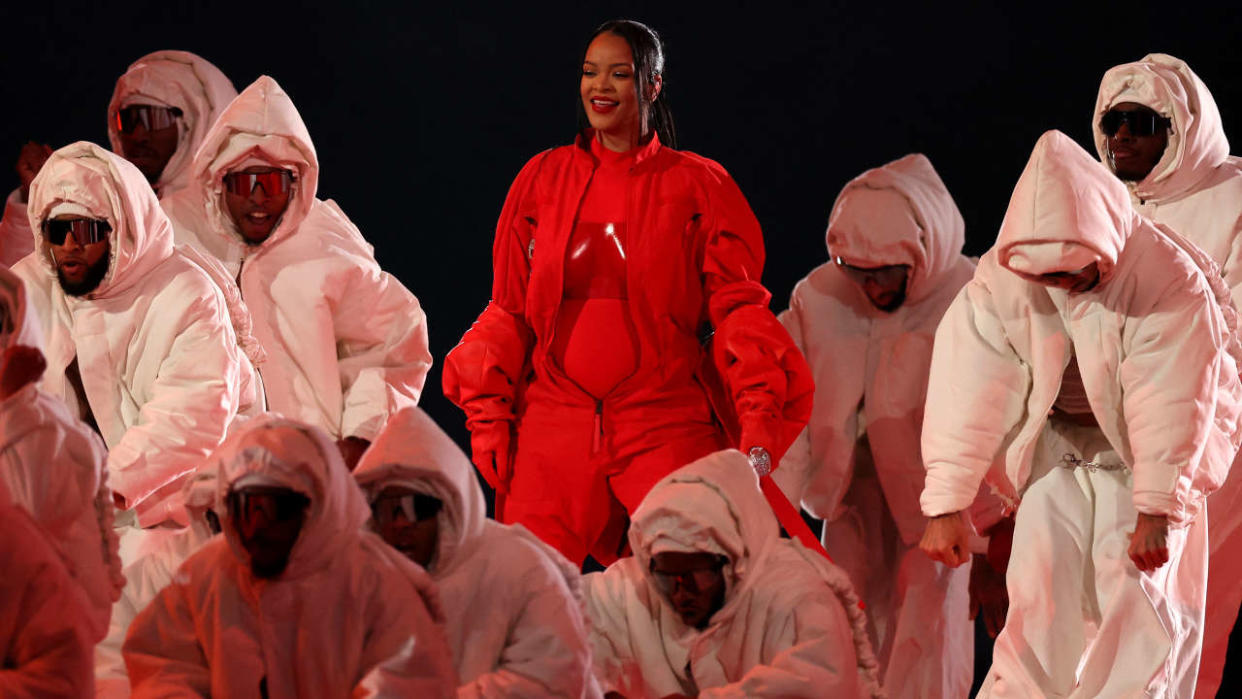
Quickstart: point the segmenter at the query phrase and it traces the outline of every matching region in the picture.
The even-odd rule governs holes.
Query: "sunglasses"
[[[254,173],[234,172],[226,174],[223,178],[224,186],[228,192],[235,195],[250,196],[256,188],[261,187],[266,195],[270,196],[277,193],[285,194],[289,192],[293,181],[293,174],[287,170],[276,170],[267,172]]]
[[[179,108],[144,105],[135,105],[119,109],[115,115],[115,126],[119,132],[127,134],[131,133],[141,124],[147,132],[164,129],[175,125],[178,118],[182,117],[182,112]]]
[[[1101,117],[1100,124],[1101,131],[1108,137],[1113,137],[1120,129],[1123,124],[1127,125],[1130,135],[1137,137],[1144,137],[1153,135],[1159,130],[1167,130],[1171,125],[1171,120],[1158,114],[1152,110],[1139,109],[1130,111],[1110,110]]]
[[[903,280],[907,275],[909,267],[905,265],[890,265],[872,268],[857,267],[846,263],[840,256],[834,258],[835,264],[849,277],[860,285],[869,279],[873,280],[882,285],[896,284]]]
[[[260,516],[266,522],[288,521],[301,516],[310,504],[309,498],[302,494],[288,489],[246,489],[230,492],[227,499],[230,514],[239,525],[253,525],[259,522]]]
[[[664,594],[671,595],[678,586],[692,594],[699,594],[719,581],[723,567],[727,561],[723,556],[719,556],[714,564],[706,568],[691,569],[675,573],[657,570],[653,560],[650,570],[658,586]]]
[[[42,229],[45,237],[51,245],[58,246],[63,245],[70,233],[78,244],[82,246],[107,240],[111,229],[110,224],[105,220],[79,218],[63,220],[48,219],[43,222]]]
[[[372,512],[376,525],[381,528],[397,521],[398,517],[403,517],[406,522],[413,523],[425,520],[436,516],[442,509],[443,505],[442,501],[432,496],[420,493],[407,493],[405,494],[378,498],[372,505]]]

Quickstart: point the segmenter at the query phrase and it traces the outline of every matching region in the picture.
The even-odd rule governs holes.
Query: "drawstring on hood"
[[[1159,203],[1174,200],[1193,190],[1229,157],[1229,145],[1215,100],[1206,86],[1184,61],[1166,54],[1153,53],[1145,56],[1142,60],[1113,67],[1104,74],[1099,90],[1092,122],[1095,146],[1101,160],[1108,163],[1107,138],[1099,128],[1102,116],[1119,103],[1132,102],[1146,106],[1172,121],[1166,148],[1160,160],[1144,179],[1130,185],[1137,199]]]

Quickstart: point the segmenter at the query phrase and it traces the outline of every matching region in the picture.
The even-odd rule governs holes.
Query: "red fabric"
[[[549,351],[565,293],[566,257],[582,201],[597,167],[597,159],[581,144],[545,151],[527,163],[512,186],[496,229],[492,302],[445,360],[444,389],[447,397],[465,410],[470,429],[495,419],[518,419],[513,481],[506,507],[508,521],[521,521],[575,561],[594,548],[619,509],[631,510],[638,502],[617,487],[643,493],[662,476],[725,444],[718,431],[704,432],[714,421],[710,401],[696,374],[704,356],[698,335],[710,322],[716,329],[712,362],[721,377],[744,436],[778,457],[807,420],[811,379],[805,361],[767,307],[769,295],[759,282],[764,258],[761,229],[740,191],[720,165],[694,154],[665,148],[655,138],[638,152],[626,179],[626,272],[629,310],[639,345],[637,368],[599,402],[568,377]],[[611,505],[576,514],[577,502],[602,479],[611,489]],[[572,453],[556,450],[569,442],[579,446]],[[641,478],[627,479],[629,467],[641,470]]]

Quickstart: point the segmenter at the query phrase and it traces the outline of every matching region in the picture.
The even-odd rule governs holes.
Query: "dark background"
[[[115,81],[133,60],[155,49],[192,50],[218,65],[240,90],[263,73],[275,77],[295,100],[315,142],[321,164],[320,197],[336,199],[376,248],[378,259],[419,297],[428,313],[435,366],[421,404],[465,445],[463,415],[440,395],[439,364],[486,302],[491,278],[490,252],[494,223],[511,179],[530,155],[573,138],[581,52],[594,25],[621,15],[647,22],[662,33],[668,46],[664,93],[676,117],[681,146],[720,161],[738,181],[765,229],[768,257],[765,279],[779,312],[796,281],[827,258],[822,235],[835,194],[854,175],[913,151],[927,154],[954,195],[967,223],[967,253],[980,255],[994,239],[1014,184],[1040,132],[1061,128],[1093,154],[1090,121],[1099,79],[1107,68],[1159,50],[1185,59],[1214,92],[1228,133],[1242,134],[1242,56],[1235,45],[1242,25],[1237,4],[1115,2],[1097,7],[1028,2],[1016,7],[941,4],[817,3],[791,8],[778,3],[654,2],[444,4],[343,2],[313,6],[261,1],[232,3],[124,2],[79,7],[58,3],[0,8],[4,106],[0,124],[0,191],[18,184],[9,164],[27,138],[58,146],[84,138],[107,146],[105,109]]]

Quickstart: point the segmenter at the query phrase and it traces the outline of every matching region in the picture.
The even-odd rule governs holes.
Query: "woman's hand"
[[[512,423],[506,419],[492,422],[476,423],[471,429],[471,439],[472,461],[491,487],[499,493],[507,493],[512,475],[511,451],[512,437]]]
[[[960,512],[954,512],[930,518],[919,546],[921,550],[934,560],[956,568],[970,559],[968,533],[966,524]]]

